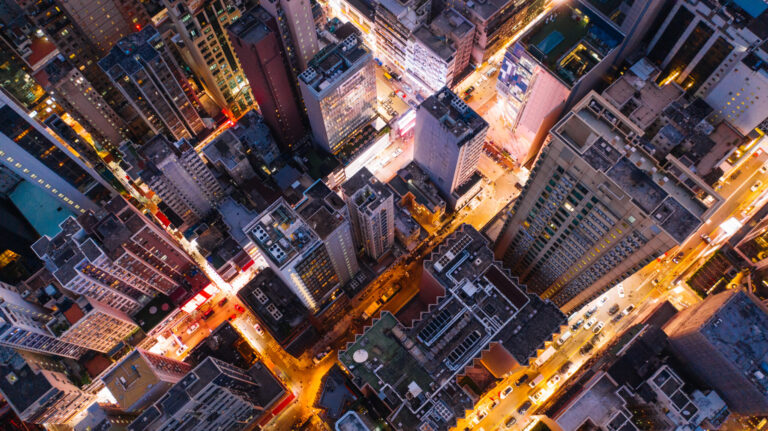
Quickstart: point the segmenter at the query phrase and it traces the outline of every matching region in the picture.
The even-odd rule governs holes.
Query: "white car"
[[[501,399],[505,399],[513,390],[513,387],[510,385],[511,386],[507,386],[504,390],[500,392],[499,396]]]
[[[176,352],[176,356],[181,356],[187,348],[187,346],[185,345],[183,345],[179,347]]]
[[[625,291],[622,284],[619,284],[618,289],[618,294],[620,298],[624,298],[625,296]]]
[[[559,374],[555,374],[548,382],[548,386],[553,387],[557,385],[560,382],[561,378]]]
[[[593,331],[596,335],[597,334],[602,330],[604,326],[604,322],[601,321],[594,327]]]
[[[591,318],[585,323],[584,328],[584,329],[588,330],[597,322],[596,319],[597,318]]]
[[[759,169],[760,172],[763,173],[768,173],[768,164],[763,164]]]
[[[186,332],[188,333],[186,334],[191,334],[199,328],[199,322],[195,322],[189,326]]]
[[[533,394],[529,396],[529,399],[535,403],[538,403],[543,397],[545,391],[542,389]]]
[[[753,184],[750,189],[753,192],[757,191],[762,185],[762,181],[759,181],[759,180]]]

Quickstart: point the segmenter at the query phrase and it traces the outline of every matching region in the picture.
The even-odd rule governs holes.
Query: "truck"
[[[375,312],[379,309],[381,305],[380,301],[375,301],[370,304],[363,312],[361,317],[364,319],[368,319],[369,317],[373,316]]]
[[[544,351],[540,354],[534,362],[534,367],[539,367],[549,360],[556,351],[556,350],[554,346],[550,346]]]
[[[556,342],[559,348],[561,346],[571,337],[572,333],[570,330],[568,330],[564,333],[558,338]]]
[[[537,387],[536,386],[536,385],[544,380],[544,376],[541,374],[539,374],[536,376],[528,383],[531,388]]]

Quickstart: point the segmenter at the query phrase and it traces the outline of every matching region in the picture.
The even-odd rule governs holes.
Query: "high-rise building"
[[[78,417],[79,421],[73,426],[73,431],[102,431],[106,430],[113,431],[124,431],[127,425],[135,419],[138,415],[134,413],[129,413],[112,404],[95,402],[87,408],[84,418]]]
[[[207,92],[220,107],[227,110],[235,117],[239,117],[253,106],[253,98],[250,92],[249,82],[245,77],[238,59],[234,54],[225,28],[240,19],[241,12],[232,0],[223,1],[209,0],[163,0],[164,4],[180,38],[184,41],[184,46],[191,56],[191,60],[187,62],[194,72],[203,82]]]
[[[764,304],[750,293],[742,291],[729,290],[707,298],[702,302],[681,311],[662,328],[668,336],[674,352],[688,365],[695,375],[718,392],[732,411],[745,415],[765,415],[768,409],[768,380],[763,370],[768,348],[768,310]]]
[[[345,182],[342,186],[343,195],[348,207],[355,240],[359,246],[363,247],[367,255],[373,259],[378,260],[390,250],[394,244],[394,220],[395,216],[394,195],[391,189],[372,175],[367,168],[364,168]]]
[[[118,41],[106,56],[97,63],[109,76],[114,86],[118,88],[126,99],[141,116],[155,134],[166,131],[177,139],[194,137],[205,128],[201,118],[179,83],[177,76],[182,75],[175,69],[176,65],[158,31],[152,25],[147,27]]]
[[[546,2],[541,0],[526,2],[507,0],[474,1],[468,0],[450,0],[446,2],[464,14],[475,27],[474,44],[472,51],[472,62],[478,66],[482,64],[509,42],[515,33],[521,30],[544,10]]]
[[[320,147],[334,155],[340,150],[339,145],[344,137],[371,120],[375,115],[375,105],[377,100],[375,72],[373,58],[368,49],[356,35],[350,35],[338,44],[326,47],[312,59],[307,68],[299,76],[299,83],[314,137]]]
[[[462,206],[463,198],[468,194],[470,189],[480,181],[477,166],[484,141],[489,127],[487,122],[447,87],[443,89],[423,101],[417,110],[414,137],[414,161],[427,172],[430,178],[454,207]]]
[[[431,0],[408,0],[404,1],[394,0],[384,0],[377,3],[375,17],[375,25],[377,56],[389,66],[401,72],[405,72],[408,68],[407,53],[412,34],[418,27],[427,22],[432,6]]]
[[[136,31],[149,22],[150,17],[140,1],[102,0],[95,2],[88,0],[66,0],[55,2],[68,13],[72,20],[76,22],[91,42],[99,51],[101,55],[106,54],[121,39]]]
[[[587,4],[582,1],[557,5],[541,20],[533,26],[516,42],[508,47],[501,65],[497,83],[503,116],[510,125],[516,140],[524,146],[531,145],[527,156],[521,163],[532,163],[539,151],[549,130],[567,110],[582,98],[604,78],[617,59],[619,45],[624,41],[624,35],[612,23],[604,19]],[[584,24],[574,26],[574,21]]]
[[[0,373],[3,377],[0,381],[0,393],[22,421],[43,425],[66,424],[76,414],[93,402],[95,396],[75,387],[63,372],[50,370],[40,367],[38,361],[31,361],[14,352],[3,352],[3,357],[0,361]]]
[[[124,121],[107,103],[80,71],[65,60],[58,59],[51,62],[43,69],[35,74],[35,78],[55,99],[58,103],[84,127],[89,131],[98,144],[105,148],[117,148],[127,137],[127,126]]]
[[[279,41],[280,34],[275,20],[263,7],[257,7],[250,10],[228,28],[229,36],[246,77],[266,123],[283,148],[289,149],[306,134],[300,103],[291,73],[291,69],[286,54]]]
[[[108,352],[139,328],[127,314],[98,301],[84,297],[80,297],[75,300],[64,298],[58,302],[57,309],[52,318],[46,325],[54,335],[65,342],[104,353]]]
[[[648,59],[662,70],[658,78],[659,83],[675,81],[691,94],[700,97],[706,96],[716,84],[727,79],[727,74],[739,65],[739,61],[748,55],[752,49],[760,45],[768,36],[764,5],[750,2],[731,2],[719,1],[711,2],[678,0],[674,4],[648,46]]]
[[[713,121],[724,120],[731,124],[741,133],[746,136],[766,119],[766,113],[768,109],[768,99],[759,97],[768,87],[768,54],[758,50],[744,58],[718,82],[713,87],[709,94],[705,97],[705,101],[715,109],[713,116]]]
[[[0,282],[0,297],[2,301],[0,305],[0,346],[38,353],[54,355],[77,359],[88,350],[80,345],[61,340],[53,333],[46,324],[52,320],[51,311],[26,300],[10,286]]]
[[[139,412],[155,402],[188,373],[192,368],[189,364],[141,349],[137,348],[122,359],[105,374],[100,378],[115,399],[119,407],[126,412]]]
[[[27,115],[19,106],[12,102],[4,95],[0,93],[0,163],[23,179],[50,194],[72,212],[77,214],[84,213],[88,210],[98,211],[102,203],[108,201],[114,193],[103,179],[64,145],[61,140],[47,132],[42,126]]]
[[[208,431],[214,429],[238,431],[249,427],[267,412],[269,408],[285,395],[286,391],[282,385],[260,361],[247,370],[242,369],[214,358],[209,357],[191,371],[152,406],[148,408],[128,426],[128,431],[145,431],[165,429],[186,429],[190,431]]]
[[[496,244],[496,256],[533,291],[552,300],[565,311],[573,310],[598,296],[675,246],[682,244],[704,223],[723,201],[706,183],[679,163],[672,160],[674,169],[664,168],[642,145],[643,130],[602,97],[592,92],[575,106],[551,131],[551,139],[540,155],[523,190],[511,210]]]
[[[292,67],[297,73],[306,69],[313,58],[320,48],[310,0],[268,0],[260,4],[277,22],[284,49],[288,54]]]
[[[194,148],[186,139],[182,139],[172,144],[164,135],[158,135],[143,146],[139,150],[145,161],[145,165],[140,175],[149,188],[155,193],[187,224],[193,224],[208,215],[213,210],[213,205],[222,195],[222,189],[218,182]]]
[[[349,281],[357,273],[358,268],[350,224],[345,215],[346,207],[343,201],[319,181],[304,194],[307,198],[299,208],[294,209],[282,197],[243,229],[258,247],[269,265],[310,310],[316,312],[335,299],[341,285]]]
[[[100,217],[90,213],[77,218],[68,218],[61,226],[61,232],[53,237],[43,236],[33,246],[33,250],[43,261],[62,286],[71,291],[99,301],[119,310],[130,313],[136,310],[151,297],[159,292],[170,295],[179,288],[184,289],[188,284],[186,275],[196,267],[189,258],[173,241],[167,234],[119,197],[112,200],[106,207],[108,214]]]
[[[429,25],[430,34],[442,40],[451,47],[452,55],[449,61],[438,61],[438,65],[443,62],[446,66],[445,84],[438,86],[432,85],[432,90],[429,94],[433,93],[444,86],[453,87],[469,68],[473,46],[475,31],[475,25],[453,8],[447,8],[434,18]],[[407,76],[418,76],[426,72],[422,69],[430,65],[421,65],[422,60],[416,55],[412,55],[413,61],[409,61],[408,66],[409,70]],[[439,49],[432,52],[439,53]],[[428,71],[426,75],[432,75]]]

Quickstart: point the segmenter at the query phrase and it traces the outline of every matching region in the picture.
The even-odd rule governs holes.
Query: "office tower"
[[[0,282],[0,297],[2,301],[0,305],[0,346],[33,352],[60,356],[77,359],[88,350],[79,345],[60,339],[48,328],[47,323],[53,320],[51,311],[26,300],[10,286]]]
[[[89,349],[105,353],[110,351],[132,333],[139,328],[127,314],[98,301],[84,297],[80,297],[75,300],[64,298],[57,303],[57,311],[53,314],[52,319],[47,325],[51,332],[63,341]]]
[[[0,361],[0,373],[3,377],[0,381],[0,392],[22,421],[43,425],[66,424],[77,413],[93,402],[95,396],[82,391],[72,384],[66,375],[62,372],[41,368],[39,362],[30,360],[14,352],[5,351]]]
[[[170,389],[164,396],[129,425],[128,431],[142,431],[183,428],[190,431],[206,431],[217,429],[233,431],[247,429],[285,394],[286,390],[282,385],[260,361],[247,370],[242,369],[213,358],[207,358]]]
[[[305,194],[307,198],[302,206],[294,210],[282,197],[244,228],[245,232],[258,247],[270,267],[312,312],[316,312],[335,299],[341,285],[349,281],[357,273],[358,269],[350,225],[342,213],[346,210],[344,202],[320,182],[316,182]]]
[[[299,83],[314,137],[320,147],[333,154],[338,153],[343,138],[372,119],[375,115],[374,107],[377,99],[374,63],[372,55],[357,36],[351,35],[338,44],[327,47],[313,58],[307,68],[299,76]]]
[[[192,146],[185,138],[173,143],[162,135],[158,135],[141,147],[139,151],[146,162],[140,176],[149,188],[153,191],[186,223],[191,225],[208,215],[213,210],[213,205],[221,196],[223,192],[219,183]]]
[[[102,70],[108,74],[113,83],[144,120],[155,134],[166,131],[177,139],[194,137],[206,127],[176,78],[181,75],[178,70],[173,70],[176,66],[157,30],[151,26],[147,27],[118,41],[106,57],[102,58],[98,63]]]
[[[544,10],[546,2],[541,0],[537,0],[530,2],[517,2],[510,0],[494,0],[486,1],[456,0],[448,3],[464,14],[475,27],[474,45],[472,51],[472,62],[477,66],[481,65],[508,43],[515,34],[522,29]]]
[[[39,72],[35,74],[35,78],[64,109],[68,113],[74,117],[93,137],[97,144],[105,148],[116,148],[129,137],[127,133],[127,126],[122,118],[110,107],[106,101],[79,70],[63,59],[58,59],[51,62]]]
[[[768,396],[765,389],[766,379],[763,369],[768,348],[768,310],[764,304],[751,294],[743,291],[726,290],[680,312],[662,328],[669,337],[673,351],[688,365],[695,375],[718,392],[732,411],[745,415],[764,415],[768,410]]]
[[[53,237],[43,236],[33,246],[36,255],[44,261],[51,272],[63,287],[71,291],[99,301],[124,312],[130,313],[139,309],[148,299],[159,292],[169,295],[188,286],[186,275],[197,267],[167,234],[137,211],[121,198],[115,198],[104,207],[108,213],[99,217],[89,212],[77,219],[70,217],[61,226],[61,231]]]
[[[118,41],[132,33],[139,30],[151,20],[140,1],[102,0],[96,2],[89,0],[66,0],[56,2],[83,31],[90,41],[98,50],[100,55],[105,55]]]
[[[624,41],[624,35],[585,3],[578,1],[574,3],[565,3],[555,6],[547,16],[532,27],[516,42],[508,48],[501,65],[497,85],[503,115],[518,142],[531,145],[527,157],[519,162],[526,164],[532,163],[539,151],[548,131],[561,116],[600,82],[617,60],[618,46]]]
[[[407,55],[409,41],[413,33],[418,27],[427,22],[431,8],[431,0],[409,0],[405,1],[393,0],[384,0],[377,3],[375,17],[375,26],[377,54],[381,61],[402,73],[407,70]]]
[[[347,204],[355,240],[359,247],[363,247],[367,255],[374,260],[378,260],[391,249],[394,244],[394,220],[395,216],[394,195],[390,188],[373,176],[366,167],[342,184],[343,195]]]
[[[265,121],[283,149],[289,149],[306,134],[300,106],[287,57],[279,42],[279,34],[277,30],[277,21],[261,7],[256,7],[247,12],[227,29],[232,45],[241,65]]]
[[[297,74],[307,68],[310,62],[320,49],[310,0],[268,0],[260,4],[274,19],[278,25],[283,47],[289,58],[289,62]]]
[[[768,37],[765,33],[766,24],[762,13],[765,9],[764,4],[745,2],[719,2],[686,1],[678,0],[666,16],[661,26],[648,44],[647,57],[663,71],[658,78],[659,83],[675,81],[694,96],[703,97],[733,69],[757,46]]]
[[[164,0],[163,2],[178,34],[192,58],[187,62],[193,70],[196,76],[202,79],[207,92],[220,107],[228,111],[237,119],[254,105],[253,98],[250,92],[250,87],[239,62],[232,49],[225,28],[239,19],[241,14],[234,1],[225,1],[207,0],[201,1],[179,0]]]
[[[79,214],[89,210],[98,211],[102,202],[109,200],[114,193],[106,182],[94,171],[63,145],[61,141],[50,134],[19,107],[4,95],[0,95],[0,161],[7,168],[21,178],[50,194],[72,213]]]
[[[665,169],[641,144],[644,131],[603,98],[592,92],[575,106],[551,131],[551,140],[539,157],[523,190],[511,210],[496,244],[495,255],[534,292],[552,300],[565,311],[571,311],[591,300],[672,248],[684,243],[724,201],[702,180],[670,159],[673,169]]]
[[[703,99],[715,109],[713,116],[714,121],[723,120],[728,122],[744,135],[748,135],[766,119],[766,112],[768,112],[768,99],[759,97],[768,89],[768,54],[761,51],[756,51],[747,56],[740,62],[718,82],[714,84],[710,93]]]
[[[386,311],[339,353],[339,359],[360,391],[380,398],[387,411],[388,422],[398,431],[425,429],[445,431],[455,428],[457,419],[465,416],[475,402],[458,383],[468,369],[499,377],[525,366],[568,320],[553,304],[525,291],[524,287],[497,266],[485,237],[469,225],[463,225],[443,241],[425,261],[420,287],[420,300],[429,307],[412,321],[405,324]]]
[[[480,179],[476,169],[489,124],[448,88],[444,88],[424,101],[417,109],[414,142],[414,161],[427,172],[431,179],[453,207],[462,206],[463,198],[472,187],[478,183]]]
[[[155,402],[170,389],[170,387],[180,381],[193,368],[189,364],[141,349],[137,348],[123,358],[100,378],[116,401],[118,406],[126,412],[140,412],[151,404]]]

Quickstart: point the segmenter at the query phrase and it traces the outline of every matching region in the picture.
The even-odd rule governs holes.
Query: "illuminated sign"
[[[397,121],[397,127],[399,131],[401,137],[411,131],[415,125],[416,117],[416,113],[415,109],[411,109],[401,116]]]
[[[219,292],[219,289],[212,284],[209,284],[191,299],[180,308],[186,313],[190,314],[196,310],[201,306],[209,299],[217,293]]]

